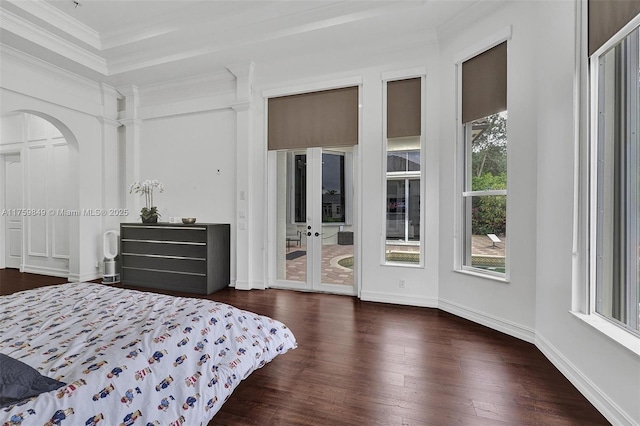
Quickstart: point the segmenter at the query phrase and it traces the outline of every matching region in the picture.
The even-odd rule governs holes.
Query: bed
[[[61,387],[0,408],[0,425],[206,425],[242,380],[277,356],[296,347],[296,340],[291,331],[279,321],[225,304],[202,299],[186,298],[129,290],[91,283],[70,283],[61,285],[49,286],[0,297],[0,352],[33,368],[42,375],[65,383]]]

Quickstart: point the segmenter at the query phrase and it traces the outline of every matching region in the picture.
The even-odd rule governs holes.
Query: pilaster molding
[[[125,108],[124,115],[123,119],[134,119],[134,120],[138,118],[138,110],[140,101],[139,98],[139,93],[138,86],[133,85],[122,87],[117,89],[118,92],[125,97]]]
[[[252,196],[254,188],[252,182],[255,177],[251,164],[255,148],[252,142],[252,111],[251,107],[254,66],[253,62],[241,64],[226,67],[236,78],[236,100],[231,106],[236,112],[236,196],[235,204],[237,228],[236,251],[237,255],[236,264],[237,270],[236,289],[251,290],[254,279],[255,262],[258,258],[254,255],[258,239],[257,227],[253,226],[254,220],[252,212]]]
[[[228,65],[226,68],[236,77],[237,81],[236,92],[238,103],[250,102],[252,98],[255,65],[251,60],[247,63]]]

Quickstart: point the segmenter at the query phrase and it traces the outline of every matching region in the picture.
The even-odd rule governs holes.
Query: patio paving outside
[[[354,245],[323,245],[322,250],[322,282],[328,284],[336,284],[349,286],[353,286],[353,269],[342,266],[338,263],[341,260],[353,256],[354,250]],[[300,246],[292,246],[287,251],[287,255],[300,250],[303,254],[299,257],[286,261],[286,280],[306,282],[306,269],[307,263],[306,246],[302,245]],[[472,238],[472,251],[473,255],[483,256],[504,257],[505,253],[506,239],[501,236],[501,242],[494,245],[490,239],[485,235],[474,235]],[[389,250],[400,252],[410,252],[414,253],[418,251],[419,246],[395,245],[388,245]]]

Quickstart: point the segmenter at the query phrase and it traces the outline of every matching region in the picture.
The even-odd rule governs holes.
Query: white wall
[[[103,146],[107,143],[104,139],[104,120],[116,115],[115,108],[107,112],[110,94],[103,94],[100,85],[53,67],[2,46],[2,60],[0,98],[0,118],[16,112],[26,112],[40,116],[53,124],[64,137],[69,147],[69,174],[71,183],[67,197],[70,208],[77,210],[110,208],[104,202]],[[69,218],[69,280],[78,281],[95,279],[101,275],[96,265],[102,261],[102,238],[105,216],[80,216]]]
[[[75,78],[3,50],[1,114],[24,110],[35,111],[52,118],[69,142],[77,144],[78,168],[72,171],[72,181],[79,186],[72,198],[77,207],[90,208],[124,200],[131,207],[133,199],[114,186],[108,158],[127,164],[127,176],[162,180],[167,189],[155,198],[163,216],[196,216],[199,221],[232,223],[232,241],[238,241],[238,182],[248,186],[248,238],[242,237],[250,260],[252,288],[263,287],[270,255],[267,251],[267,178],[262,91],[316,84],[353,77],[362,81],[361,136],[359,151],[361,287],[363,299],[441,308],[535,343],[614,424],[639,424],[640,359],[570,314],[572,275],[573,150],[575,2],[484,2],[482,10],[475,8],[458,24],[451,22],[441,29],[439,43],[429,34],[418,33],[404,48],[367,44],[366,39],[309,52],[305,57],[278,56],[271,62],[256,64],[254,90],[243,138],[249,139],[250,147],[237,147],[239,129],[236,79],[229,74],[141,88],[135,127],[139,134],[139,159],[132,165],[122,158],[132,140],[118,141],[112,92],[86,80]],[[509,46],[509,187],[508,216],[510,283],[504,283],[454,272],[456,104],[455,56],[510,25],[513,31]],[[382,73],[426,67],[426,139],[425,220],[426,268],[394,267],[380,265],[384,230],[383,201]],[[75,278],[93,277],[100,250],[101,235],[110,219],[79,218],[71,233],[70,266]],[[399,289],[398,280],[404,279],[407,287]],[[236,170],[246,170],[248,176],[238,176]],[[136,211],[126,220],[136,220]]]
[[[63,135],[48,121],[32,114],[19,113],[0,118],[2,133],[0,139],[0,153],[19,153],[23,172],[19,190],[23,201],[22,207],[33,214],[19,215],[15,219],[22,220],[22,248],[20,265],[21,271],[66,277],[69,273],[69,258],[70,216],[56,213],[69,209],[69,148]],[[17,182],[1,182],[9,188]]]
[[[161,214],[160,221],[168,221],[170,217],[196,217],[198,222],[217,223],[234,223],[235,211],[235,172],[236,168],[235,135],[235,112],[229,109],[154,119],[144,120],[141,128],[140,161],[140,179],[156,179],[163,183],[165,188],[163,193],[154,192],[154,200]],[[232,259],[232,282],[235,277],[235,227],[232,227],[231,247]],[[138,212],[133,212],[133,220],[139,220],[134,216]]]
[[[574,111],[579,106],[574,104],[576,23],[576,3],[557,2],[514,2],[499,8],[487,16],[464,28],[452,28],[441,42],[441,109],[440,264],[440,300],[442,308],[535,343],[613,424],[640,424],[640,359],[629,351],[577,319],[570,312],[572,305],[573,180],[574,166]],[[509,111],[508,196],[508,220],[510,283],[502,283],[454,272],[454,217],[452,209],[455,203],[455,56],[510,25],[513,31],[508,47],[508,107]]]
[[[441,45],[441,72],[440,171],[440,306],[444,309],[502,330],[529,341],[533,341],[535,314],[536,217],[535,213],[536,191],[536,122],[535,118],[536,80],[532,47],[540,25],[530,17],[535,11],[530,3],[522,3],[519,13],[514,5],[497,9],[486,18],[444,39]],[[469,49],[484,47],[484,40],[501,32],[513,26],[513,35],[508,44],[508,176],[507,230],[508,238],[507,254],[509,265],[510,282],[506,283],[454,272],[455,234],[456,173],[459,169],[456,163],[456,58]]]
[[[437,44],[425,37],[421,43],[417,42],[406,49],[397,49],[393,52],[382,50],[371,54],[364,59],[359,54],[340,56],[361,58],[358,62],[366,66],[358,66],[352,59],[341,62],[333,60],[335,52],[329,52],[323,57],[317,55],[311,63],[296,57],[266,65],[266,72],[257,76],[256,93],[310,87],[321,90],[323,86],[338,81],[348,80],[361,81],[361,105],[360,142],[358,146],[359,170],[356,170],[360,204],[356,207],[361,214],[360,219],[361,238],[356,241],[356,250],[360,250],[360,267],[356,266],[361,274],[361,299],[366,300],[424,306],[437,306],[438,286],[438,208],[437,197],[439,173],[438,168],[438,130],[439,100],[438,77],[439,73]],[[384,246],[385,225],[383,218],[384,202],[382,165],[385,139],[382,132],[383,104],[383,77],[386,73],[413,70],[417,68],[426,69],[426,148],[424,154],[426,158],[425,180],[423,184],[423,192],[426,196],[425,211],[425,229],[422,235],[425,241],[425,268],[388,266],[381,263]],[[324,73],[318,73],[317,68],[311,65],[322,61]],[[259,140],[265,140],[264,128],[259,126],[260,132]],[[400,289],[399,280],[404,280],[406,286]],[[357,49],[354,45],[346,48]]]
[[[537,153],[538,181],[537,226],[538,257],[536,296],[536,324],[537,344],[550,359],[588,396],[613,424],[640,424],[640,357],[574,316],[570,312],[572,296],[571,291],[572,274],[573,179],[574,133],[572,116],[577,106],[572,102],[575,66],[572,56],[575,40],[571,26],[573,19],[569,5],[558,5],[554,8],[539,10],[540,20],[546,23],[537,46],[538,52],[537,72],[539,76],[537,112],[538,149]],[[585,150],[587,140],[579,140]]]

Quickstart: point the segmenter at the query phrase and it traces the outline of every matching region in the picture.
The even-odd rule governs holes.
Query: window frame
[[[635,289],[625,286],[627,315],[633,314],[634,318],[630,323],[629,319],[623,322],[599,312],[599,294],[602,287],[603,225],[600,213],[605,207],[602,195],[604,191],[604,166],[600,166],[604,148],[605,128],[603,121],[605,74],[600,71],[602,61],[605,55],[635,32],[635,36],[629,51],[635,50],[637,54],[626,66],[626,70],[635,69],[635,78],[625,73],[625,88],[630,80],[637,81],[638,69],[640,58],[640,14],[622,28],[615,36],[605,43],[586,59],[589,72],[589,84],[588,91],[590,98],[588,115],[589,119],[588,156],[588,178],[586,182],[588,197],[589,213],[587,231],[590,250],[588,256],[588,299],[585,306],[576,306],[590,318],[583,318],[589,323],[626,347],[631,349],[634,341],[640,338],[637,315],[640,308],[636,306],[638,297],[637,280]],[[639,264],[633,246],[639,242],[637,223],[631,227],[635,234],[626,245],[624,256],[626,260],[626,273],[637,275]],[[639,100],[637,96],[632,102],[625,104],[624,118],[628,131],[637,133],[640,122],[629,119],[634,116],[638,119]],[[625,149],[624,158],[614,157],[614,171],[630,164],[621,165],[628,157]],[[635,180],[626,173],[624,177],[631,188],[625,192],[633,191],[637,193],[638,188]],[[636,174],[639,166],[636,151],[632,167],[636,167]],[[637,218],[639,205],[635,205],[631,209]],[[632,264],[636,269],[630,271]],[[580,312],[573,312],[580,317]],[[636,347],[635,352],[640,354]],[[624,217],[628,220],[628,214]]]
[[[425,183],[426,175],[425,167],[426,163],[426,81],[427,73],[425,67],[381,73],[382,103],[382,150],[381,191],[382,197],[381,220],[381,236],[380,265],[385,266],[409,268],[425,268],[426,248],[425,239],[426,209],[426,187]],[[395,172],[388,172],[387,157],[388,140],[387,135],[387,83],[402,80],[420,78],[421,84],[421,130],[419,138],[420,142],[420,171]],[[420,222],[419,259],[417,263],[394,261],[389,261],[386,256],[387,246],[387,180],[403,180],[408,183],[409,179],[419,178],[420,186]],[[405,206],[405,215],[409,214]]]
[[[507,196],[506,218],[508,230],[510,220],[508,196],[510,185],[509,173],[510,163],[507,158],[507,190],[466,191],[470,185],[467,181],[470,177],[468,172],[467,159],[470,155],[471,145],[467,143],[471,129],[462,120],[462,64],[466,61],[475,57],[497,46],[502,43],[506,42],[508,52],[512,35],[512,26],[510,25],[456,55],[454,59],[456,82],[456,138],[455,179],[455,193],[454,248],[455,249],[453,271],[506,283],[510,283],[510,245],[505,243],[505,272],[501,273],[471,266],[465,265],[467,245],[466,236],[467,230],[466,224],[465,199],[474,196],[487,196],[502,195]],[[507,113],[508,109],[509,91],[507,86]],[[507,74],[508,72],[508,57],[507,59]]]

